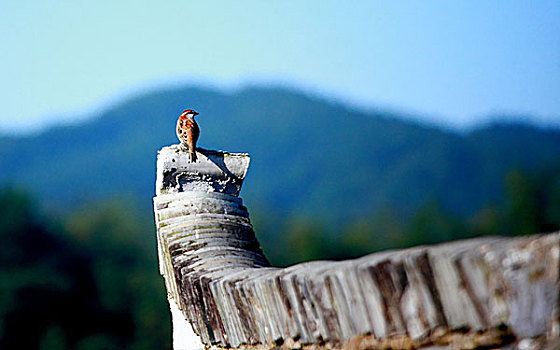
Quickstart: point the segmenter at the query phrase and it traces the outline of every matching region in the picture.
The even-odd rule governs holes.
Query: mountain
[[[362,111],[289,89],[254,87],[231,93],[188,86],[179,88],[160,90],[132,98],[105,110],[96,117],[78,125],[54,127],[36,135],[0,138],[0,182],[20,185],[33,191],[45,207],[53,211],[64,211],[91,201],[102,200],[117,194],[132,199],[143,208],[149,209],[154,191],[156,151],[162,146],[177,142],[174,129],[177,116],[187,106],[199,111],[198,121],[201,128],[199,147],[251,153],[252,163],[242,194],[249,209],[284,215],[316,215],[332,222],[370,215],[380,208],[390,206],[406,213],[413,210],[430,198],[436,198],[451,212],[468,216],[485,204],[501,201],[504,176],[513,168],[540,171],[560,164],[560,131],[527,125],[497,124],[462,133],[422,125],[384,112]]]

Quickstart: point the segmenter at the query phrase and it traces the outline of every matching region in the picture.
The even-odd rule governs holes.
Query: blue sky
[[[416,115],[423,120],[456,127],[474,125],[500,113],[521,114],[539,123],[560,125],[560,1],[382,1],[168,1],[74,1],[70,2],[22,1],[4,3],[0,12],[1,47],[0,64],[2,107],[0,114],[0,131],[27,131],[73,118],[94,115],[96,111],[126,96],[163,85],[193,82],[230,89],[257,82],[279,82],[318,92],[361,107],[387,108]]]

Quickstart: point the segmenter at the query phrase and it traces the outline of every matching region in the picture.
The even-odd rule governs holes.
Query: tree
[[[140,221],[130,207],[119,201],[87,208],[73,215],[64,226],[56,222],[52,222],[41,216],[33,205],[33,200],[22,191],[5,189],[0,192],[0,281],[0,349],[54,349],[58,348],[85,349],[149,349],[170,347],[170,318],[166,303],[163,282],[157,271],[153,225]]]

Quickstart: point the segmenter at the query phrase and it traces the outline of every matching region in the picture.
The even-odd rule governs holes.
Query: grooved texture
[[[237,347],[247,344],[282,344],[283,348],[301,347],[307,344],[339,346],[362,339],[356,349],[372,347],[415,348],[436,345],[468,348],[499,346],[524,337],[556,338],[560,335],[559,310],[560,233],[519,238],[482,238],[439,245],[376,253],[357,259],[338,262],[316,261],[281,269],[269,267],[256,239],[246,209],[235,195],[209,191],[183,191],[177,180],[162,184],[163,190],[154,199],[161,268],[170,297],[176,303],[205,345]],[[197,173],[198,163],[187,165],[186,173]],[[214,181],[211,175],[201,173],[197,181]],[[241,184],[246,170],[239,168],[236,183]],[[206,184],[189,184],[190,188],[216,188]],[[224,174],[216,174],[220,181],[229,181]],[[167,169],[158,168],[158,176]],[[159,159],[158,164],[168,164]]]
[[[160,250],[160,269],[165,277],[167,290],[191,323],[195,331],[208,343],[222,343],[227,341],[226,334],[222,331],[227,325],[209,288],[209,283],[223,274],[228,274],[234,271],[257,267],[268,266],[268,262],[262,253],[256,239],[246,210],[239,198],[219,193],[193,192],[186,192],[172,195],[161,195],[154,199],[156,210],[156,224],[158,228],[158,239]]]

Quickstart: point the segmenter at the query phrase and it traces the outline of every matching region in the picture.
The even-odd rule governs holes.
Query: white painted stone
[[[205,348],[199,336],[194,332],[191,324],[184,318],[183,313],[179,309],[176,303],[173,299],[168,299],[169,304],[172,317],[173,337],[173,350],[204,350]]]
[[[379,340],[395,337],[406,337],[420,342],[434,336],[434,331],[468,330],[472,336],[478,331],[498,330],[505,324],[508,330],[521,337],[542,337],[559,333],[559,277],[560,233],[515,238],[491,237],[370,254],[361,258],[339,262],[315,261],[281,269],[269,267],[255,237],[247,211],[238,195],[249,165],[249,155],[201,150],[198,155],[199,161],[192,164],[185,150],[174,144],[159,151],[156,195],[154,202],[161,272],[165,279],[173,320],[174,349],[200,350],[209,345],[238,347],[243,344],[272,344],[279,340],[300,344],[317,344],[328,342],[330,346],[338,346],[354,337],[369,334]]]
[[[236,196],[238,195],[250,163],[250,158],[248,154],[197,149],[197,162],[191,162],[190,157],[181,145],[177,144],[162,148],[158,153],[156,187],[156,195],[191,191],[198,192],[219,192]]]

